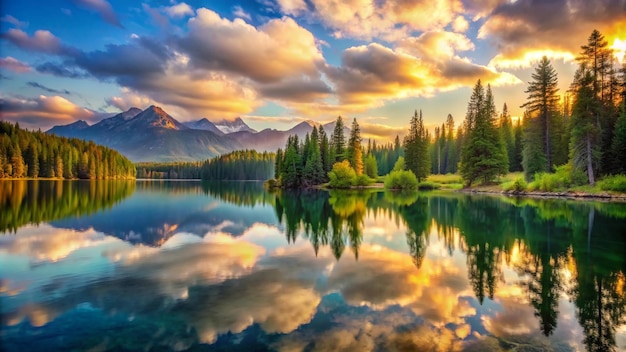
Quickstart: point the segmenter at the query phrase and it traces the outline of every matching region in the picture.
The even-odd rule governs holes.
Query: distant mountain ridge
[[[46,132],[62,136],[79,138],[96,142],[118,150],[134,162],[147,161],[194,161],[203,160],[238,149],[253,149],[259,151],[274,151],[284,147],[289,135],[298,135],[300,139],[312,131],[313,125],[322,126],[314,121],[304,121],[285,131],[266,129],[258,132],[250,127],[240,118],[231,121],[225,120],[213,122],[205,118],[194,121],[181,123],[158,106],[151,106],[143,111],[134,107],[126,111],[100,121],[91,126],[84,121],[80,120],[67,125],[55,126]],[[334,122],[323,127],[330,138],[334,127]]]

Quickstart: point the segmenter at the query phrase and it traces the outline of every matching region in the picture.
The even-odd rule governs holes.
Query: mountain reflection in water
[[[337,191],[265,192],[260,183],[136,182],[1,181],[0,188],[1,215],[0,255],[1,343],[4,350],[308,350],[448,350],[493,351],[508,350],[609,351],[626,349],[626,277],[626,204],[542,199],[523,199],[443,193],[396,193],[377,190]]]

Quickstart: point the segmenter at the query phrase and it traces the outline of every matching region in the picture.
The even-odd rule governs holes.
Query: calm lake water
[[[124,351],[212,350],[219,351],[452,351],[607,351],[626,350],[626,204],[482,196],[447,193],[393,193],[377,190],[358,192],[266,192],[259,183],[219,183],[139,181],[0,181],[0,308],[2,317],[0,350],[23,351],[119,350]]]

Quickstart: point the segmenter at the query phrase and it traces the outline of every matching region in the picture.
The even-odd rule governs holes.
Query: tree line
[[[455,172],[458,160],[458,170],[469,185],[476,180],[488,181],[507,172],[523,171],[527,181],[531,181],[537,175],[563,170],[571,184],[595,183],[599,176],[626,173],[626,99],[626,62],[619,66],[602,33],[594,29],[577,58],[578,68],[569,89],[559,95],[557,74],[548,57],[543,57],[535,68],[525,92],[527,96],[526,102],[521,106],[524,110],[524,117],[513,124],[505,102],[499,116],[496,112],[493,95],[489,86],[485,88],[479,80],[474,87],[468,106],[464,123],[453,134],[454,122],[450,115],[443,125],[435,129],[435,135],[430,144],[430,172],[436,174]]]
[[[121,178],[134,178],[136,173],[135,167],[132,162],[115,150],[91,142],[73,138],[60,137],[44,133],[40,131],[30,131],[20,128],[18,123],[14,124],[0,121],[0,178],[21,178],[26,177],[33,178],[96,179]]]
[[[266,180],[272,177],[274,173],[274,164],[275,154],[267,152],[258,152],[254,150],[238,150],[202,161],[190,162],[146,162],[137,164],[137,178],[164,179],[191,179],[214,180]]]

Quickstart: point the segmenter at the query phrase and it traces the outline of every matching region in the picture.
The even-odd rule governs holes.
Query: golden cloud
[[[599,30],[611,44],[617,39],[626,39],[624,32],[626,25],[626,12],[622,3],[597,0],[575,2],[563,0],[544,2],[531,2],[527,0],[502,3],[497,5],[479,30],[478,39],[489,39],[498,49],[499,53],[492,61],[491,66],[504,68],[513,67],[528,67],[534,64],[544,55],[554,59],[572,60],[579,54],[581,45],[585,45],[590,33],[595,29]]]
[[[459,33],[439,32],[437,33],[426,33],[419,37],[402,41],[396,51],[376,43],[346,49],[342,55],[342,67],[327,67],[326,75],[335,86],[340,104],[348,111],[357,111],[382,105],[385,99],[395,99],[420,96],[430,96],[436,92],[452,90],[460,87],[473,85],[479,79],[496,86],[522,83],[516,76],[505,72],[499,72],[494,68],[473,64],[469,59],[456,56],[454,52],[473,49],[472,43]]]
[[[442,29],[458,20],[458,16],[463,10],[462,2],[458,0],[438,0],[434,1],[412,0],[377,1],[369,0],[352,0],[348,1],[334,0],[311,0],[311,12],[303,1],[282,0],[277,3],[281,13],[308,17],[310,21],[319,22],[333,31],[333,35],[337,38],[352,38],[368,40],[375,38],[381,38],[387,41],[394,41],[410,35],[415,31],[426,31]],[[457,24],[457,28],[462,29],[462,25]]]
[[[325,61],[316,44],[315,38],[312,33],[297,24],[293,19],[286,17],[279,19],[273,19],[258,28],[250,25],[241,19],[230,20],[220,17],[217,13],[202,7],[197,12],[197,16],[188,21],[189,33],[180,43],[190,57],[191,61],[195,66],[215,70],[222,70],[241,75],[262,83],[276,82],[289,77],[302,75],[317,76],[317,67]]]
[[[2,108],[0,112],[2,119],[19,122],[27,127],[46,128],[50,127],[56,124],[72,122],[78,119],[91,120],[99,116],[93,111],[85,108],[79,107],[72,102],[65,98],[60,96],[51,96],[41,95],[35,98],[10,97],[0,97],[0,105]]]

